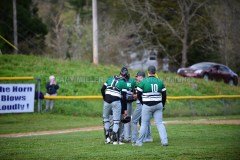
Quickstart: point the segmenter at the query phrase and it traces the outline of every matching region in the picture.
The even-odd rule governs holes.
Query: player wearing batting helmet
[[[130,75],[129,73],[126,80],[127,86],[127,116],[130,117],[132,116],[132,102],[136,100],[134,98],[133,95],[135,89],[136,83],[135,79],[130,77]],[[123,124],[123,132],[122,132],[120,140],[124,142],[131,142],[131,122],[127,122]]]
[[[167,146],[168,144],[168,139],[166,129],[163,123],[162,122],[163,109],[166,101],[166,89],[162,81],[156,77],[155,78],[156,68],[153,66],[149,66],[148,69],[148,77],[141,81],[137,88],[138,94],[137,92],[137,96],[141,103],[143,104],[142,109],[141,125],[140,130],[139,136],[135,144],[132,145],[137,146],[142,146],[146,130],[150,122],[151,116],[153,116],[160,136],[162,146]]]
[[[111,143],[113,140],[113,144],[119,144],[119,126],[121,115],[121,109],[125,110],[125,115],[126,113],[126,107],[127,109],[126,98],[127,88],[126,79],[128,72],[127,68],[123,67],[120,72],[119,76],[114,76],[107,79],[107,80],[102,87],[101,91],[103,98],[104,102],[103,109],[103,121],[104,125],[105,143]],[[110,127],[110,122],[109,117],[111,113],[112,111],[113,122],[112,135],[112,139],[111,140],[110,132],[111,134]],[[122,105],[121,102],[121,98],[122,100]]]

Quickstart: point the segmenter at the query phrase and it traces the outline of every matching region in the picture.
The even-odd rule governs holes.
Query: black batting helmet
[[[156,67],[154,66],[149,66],[148,68],[148,72],[152,74],[155,74],[156,72]]]
[[[126,67],[122,67],[121,72],[120,70],[120,75],[124,77],[127,77],[128,75],[128,69]]]
[[[145,75],[145,72],[141,71],[139,71],[138,73],[137,71],[136,78],[138,76],[142,76],[144,79]]]

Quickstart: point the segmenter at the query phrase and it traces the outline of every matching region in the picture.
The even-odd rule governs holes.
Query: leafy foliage
[[[44,40],[44,36],[48,33],[46,25],[42,23],[41,19],[38,16],[38,11],[37,7],[33,5],[32,0],[26,0],[24,1],[16,1],[17,3],[17,15],[18,33],[19,47],[20,53],[28,54],[32,53],[39,54],[43,54],[43,49],[45,45]],[[0,5],[3,6],[0,12],[0,34],[8,40],[8,41],[13,42],[13,16],[12,1],[6,0],[1,0]],[[12,52],[12,48],[7,44],[3,41],[1,39],[0,43],[1,51],[4,53],[10,53]]]

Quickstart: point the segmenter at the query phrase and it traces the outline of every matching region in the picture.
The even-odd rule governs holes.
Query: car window
[[[152,60],[156,60],[156,57],[153,57],[153,56],[148,59]]]
[[[213,64],[205,63],[197,63],[199,64],[195,64],[191,66],[190,67],[190,68],[195,69],[200,69],[205,70],[211,67]]]
[[[228,74],[229,70],[228,68],[224,66],[220,66],[219,70],[222,72],[227,72]]]

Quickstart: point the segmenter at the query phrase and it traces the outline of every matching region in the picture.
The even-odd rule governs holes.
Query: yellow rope
[[[0,35],[0,39],[1,37],[5,42],[11,46],[16,50],[17,50],[19,49],[6,39]]]
[[[168,96],[167,99],[170,100],[183,100],[194,99],[198,100],[203,99],[235,99],[240,98],[240,95],[214,95],[212,96]],[[91,99],[102,99],[102,96],[44,96],[45,99],[57,99],[55,100],[66,99],[64,100],[69,99],[69,100],[72,99],[88,100]]]
[[[0,80],[33,80],[36,78],[32,77],[0,77]]]

